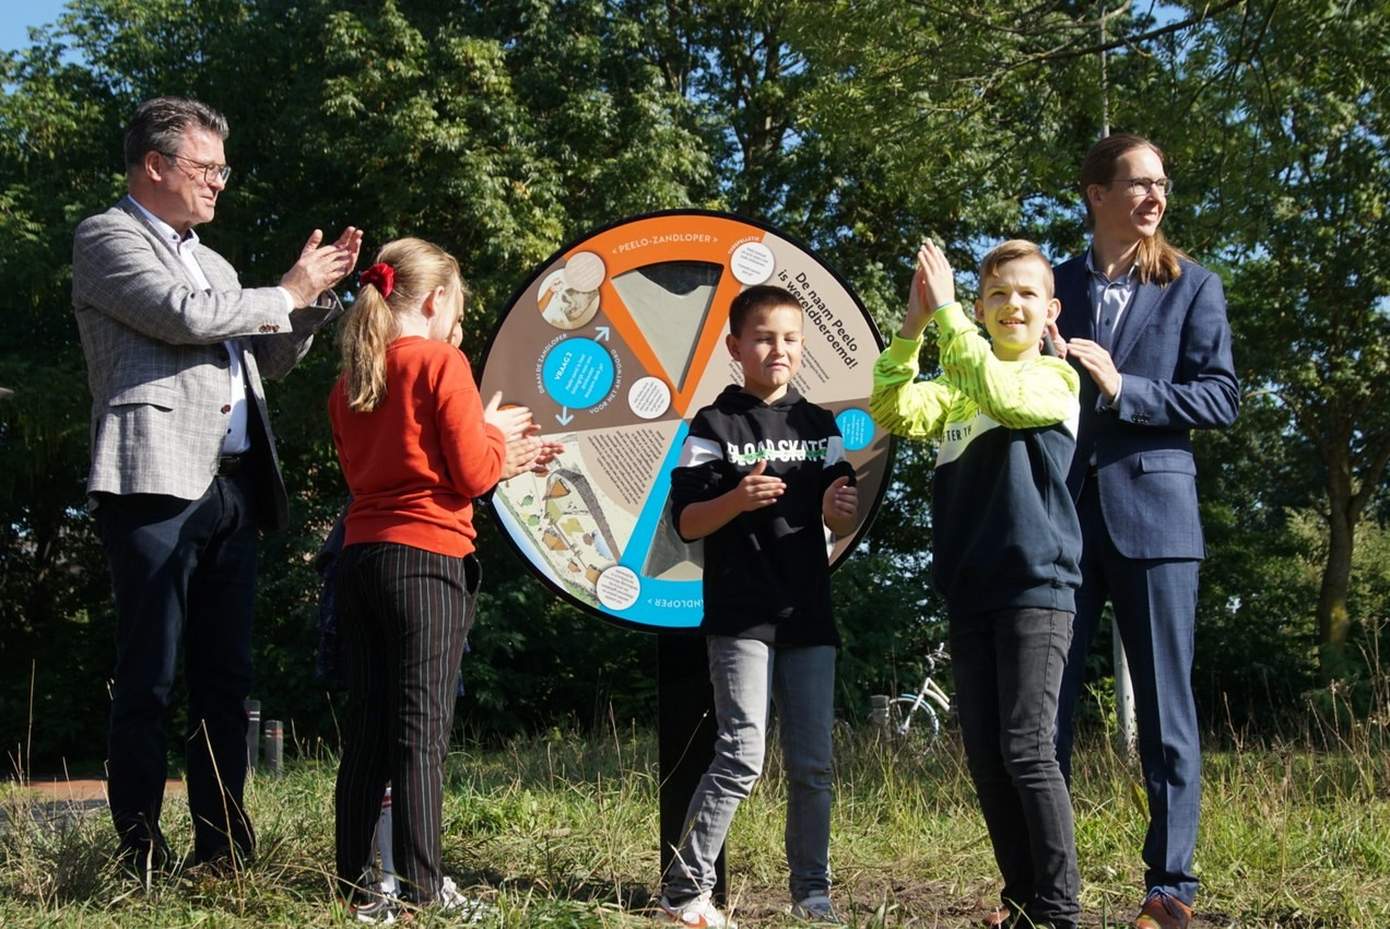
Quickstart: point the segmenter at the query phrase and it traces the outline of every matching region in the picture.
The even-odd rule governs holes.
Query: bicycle
[[[893,698],[885,698],[881,709],[876,706],[871,716],[895,739],[903,742],[920,740],[923,750],[929,749],[940,733],[943,718],[951,712],[950,698],[933,677],[936,670],[947,663],[946,645],[942,643],[927,656],[923,682],[916,693],[904,692]]]

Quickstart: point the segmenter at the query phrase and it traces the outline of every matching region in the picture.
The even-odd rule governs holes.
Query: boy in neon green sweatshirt
[[[944,256],[931,241],[921,247],[903,327],[876,363],[870,409],[875,420],[898,435],[940,441],[933,486],[934,582],[946,600],[957,705],[969,766],[1004,883],[1001,904],[986,921],[991,926],[1031,925],[1073,929],[1079,916],[1079,889],[1070,798],[1053,751],[1056,709],[1080,578],[1081,533],[1065,480],[1075,448],[1080,378],[1066,362],[1041,352],[1042,336],[1058,314],[1050,265],[1036,245],[1016,239],[996,247],[983,259],[975,315],[992,337],[988,344],[955,300],[953,274]],[[918,357],[925,328],[934,321],[943,376],[918,382]]]

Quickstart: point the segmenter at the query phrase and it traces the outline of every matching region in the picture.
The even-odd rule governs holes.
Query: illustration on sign
[[[892,455],[892,438],[876,428],[867,411],[873,363],[883,344],[867,313],[845,283],[808,250],[765,225],[726,214],[679,210],[636,218],[607,227],[562,250],[537,270],[504,310],[481,365],[482,395],[501,391],[506,401],[528,405],[547,437],[565,448],[544,475],[526,474],[498,486],[491,502],[512,544],[546,583],[580,607],[608,620],[651,630],[696,628],[702,619],[701,546],[681,541],[669,518],[670,476],[694,413],[743,375],[724,347],[729,303],[744,287],[766,283],[786,288],[805,308],[803,367],[793,382],[798,392],[834,413],[860,487],[860,524],[853,535],[831,542],[832,567],[852,550],[882,496]]]

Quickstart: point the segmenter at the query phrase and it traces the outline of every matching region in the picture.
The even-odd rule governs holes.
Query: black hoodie
[[[678,531],[685,506],[717,497],[733,489],[760,460],[767,460],[766,474],[784,479],[787,489],[773,506],[742,513],[704,539],[704,614],[701,630],[707,634],[752,638],[778,645],[840,645],[831,610],[827,538],[822,516],[822,498],[827,487],[840,475],[855,481],[834,416],[789,388],[785,396],[768,405],[733,384],[693,417],[678,466],[672,472],[672,519]]]

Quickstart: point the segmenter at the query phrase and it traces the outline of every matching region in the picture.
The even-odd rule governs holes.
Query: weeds
[[[558,729],[487,752],[469,744],[449,756],[446,769],[445,870],[498,907],[496,922],[505,927],[643,926],[658,866],[656,745],[648,734],[610,722],[606,732],[587,738]],[[1198,854],[1200,927],[1256,926],[1282,929],[1384,925],[1390,915],[1390,761],[1382,727],[1310,715],[1303,741],[1230,735],[1205,760],[1203,829]],[[109,862],[113,838],[105,810],[45,803],[17,785],[0,789],[0,924],[9,927],[308,927],[348,925],[347,914],[332,898],[332,799],[335,758],[316,745],[281,778],[254,777],[247,799],[258,831],[259,856],[245,871],[228,877],[180,866],[145,892]],[[998,889],[993,859],[957,740],[948,735],[927,755],[883,743],[867,732],[839,732],[832,853],[839,907],[857,926],[954,929],[974,925]],[[1141,847],[1148,818],[1135,761],[1100,735],[1076,752],[1075,797],[1086,926],[1125,925],[1142,893]],[[730,839],[730,896],[736,915],[746,927],[789,925],[782,836],[785,813],[784,771],[774,748],[765,778],[737,816]],[[176,851],[192,850],[187,808],[180,796],[165,805],[164,828]],[[418,925],[446,924],[427,915]]]

